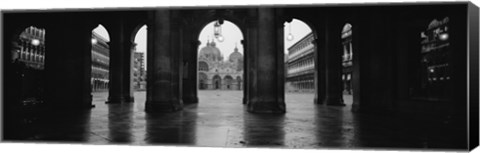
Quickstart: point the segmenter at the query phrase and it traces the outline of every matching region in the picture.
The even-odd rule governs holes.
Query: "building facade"
[[[234,52],[230,54],[228,60],[224,62],[224,58],[220,51],[216,46],[215,42],[214,41],[210,42],[207,42],[206,46],[201,49],[199,53],[198,62],[198,86],[200,90],[208,89],[213,90],[217,89],[224,90],[243,90],[243,55],[239,52],[237,47],[234,48]]]
[[[314,54],[315,48],[312,42],[314,40],[313,33],[309,33],[297,42],[288,48],[288,56],[286,70],[287,71],[286,78],[286,91],[293,92],[312,92],[315,90],[314,81],[315,64],[314,59]]]
[[[44,75],[45,55],[45,29],[39,28],[33,26],[29,26],[20,33],[17,40],[12,42],[11,59],[14,66],[15,76],[18,78],[14,81],[11,82],[14,83],[18,90],[15,91],[20,98],[18,100],[22,102],[25,106],[28,103],[32,103],[43,102],[44,97],[43,95],[45,87],[44,84],[45,79]]]
[[[37,70],[44,70],[45,50],[45,29],[38,28],[33,26],[30,26],[23,31],[20,35],[18,41],[14,44],[16,47],[13,53],[13,61],[17,60],[22,63],[27,67]]]
[[[144,53],[142,52],[134,52],[133,71],[133,83],[134,89],[139,90],[145,90],[146,88],[146,73],[144,61],[145,60]]]
[[[92,32],[92,70],[91,77],[92,91],[107,91],[109,86],[108,87],[109,81],[109,46],[107,40],[98,34],[94,32]]]

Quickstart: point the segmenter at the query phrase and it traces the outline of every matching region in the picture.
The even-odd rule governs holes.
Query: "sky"
[[[244,49],[241,42],[244,38],[240,29],[233,23],[229,21],[225,20],[221,26],[222,30],[222,34],[224,38],[224,42],[220,42],[214,38],[213,30],[215,21],[213,21],[205,26],[200,33],[199,38],[198,38],[201,43],[199,50],[206,46],[207,40],[214,40],[216,44],[217,48],[219,48],[223,55],[225,60],[227,60],[229,55],[234,51],[235,45],[237,45],[239,52],[243,54]],[[291,23],[285,23],[284,30],[284,53],[288,55],[288,47],[295,43],[308,34],[312,31],[309,26],[305,23],[297,19],[293,19]],[[137,52],[143,52],[145,56],[144,65],[147,66],[146,61],[147,63],[148,58],[146,55],[147,29],[146,26],[142,26],[136,34],[134,42],[137,44],[136,49]],[[109,41],[109,35],[106,29],[101,25],[100,25],[92,31],[97,33]],[[291,41],[285,40],[289,32],[289,25],[291,29],[291,33],[295,38]]]

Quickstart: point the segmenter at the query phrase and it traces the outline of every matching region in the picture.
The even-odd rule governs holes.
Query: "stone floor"
[[[105,104],[107,93],[94,93],[93,97],[96,107],[87,112],[72,116],[59,114],[34,120],[24,132],[28,132],[28,138],[21,141],[73,143],[77,142],[91,144],[123,144],[146,145],[151,144],[192,146],[235,147],[268,147],[301,148],[402,148],[408,149],[415,148],[431,148],[438,149],[453,148],[458,149],[466,147],[464,137],[455,133],[457,129],[435,122],[429,122],[378,115],[357,114],[350,111],[351,107],[352,97],[348,95],[344,96],[346,107],[313,105],[313,93],[286,93],[287,114],[256,114],[248,113],[242,103],[242,91],[199,91],[200,103],[186,105],[182,111],[172,113],[151,115],[144,112],[145,92],[135,92],[135,103],[125,104]]]

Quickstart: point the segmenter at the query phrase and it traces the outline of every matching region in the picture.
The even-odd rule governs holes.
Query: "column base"
[[[133,103],[134,101],[134,97],[132,96],[123,96],[125,97],[115,98],[109,98],[109,100],[105,102],[106,104],[121,103]]]
[[[268,113],[272,114],[281,113],[286,113],[286,110],[284,101],[272,100],[253,99],[253,100],[250,101],[247,106],[248,108],[248,112],[255,113]]]
[[[326,103],[326,105],[331,106],[346,106],[342,98],[340,97],[327,97],[324,103]]]
[[[183,107],[183,101],[181,100],[169,100],[167,101],[146,101],[145,107],[145,111],[148,113],[164,113],[175,112],[181,110]]]
[[[194,104],[199,102],[199,100],[197,96],[187,96],[189,97],[184,97],[183,100],[184,104]]]

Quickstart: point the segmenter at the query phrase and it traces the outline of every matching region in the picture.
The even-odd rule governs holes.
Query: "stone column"
[[[258,8],[258,44],[262,44],[257,46],[256,45],[257,50],[251,50],[252,56],[248,56],[255,62],[248,66],[253,69],[253,77],[249,79],[253,81],[248,83],[253,86],[253,91],[249,93],[255,93],[255,97],[249,97],[248,110],[249,112],[260,113],[285,113],[284,92],[284,86],[283,39],[283,20],[280,20],[280,16],[281,10],[272,8]]]
[[[148,46],[149,57],[153,57],[147,62],[151,73],[147,79],[149,86],[147,94],[147,99],[145,107],[145,110],[150,113],[157,112],[170,112],[180,110],[183,105],[181,94],[181,87],[180,66],[181,60],[180,56],[181,52],[174,49],[175,42],[178,34],[178,29],[172,23],[171,17],[173,12],[167,9],[160,9],[150,13],[149,20],[153,21],[153,22],[149,29],[148,34],[149,48]]]
[[[91,83],[91,29],[88,24],[75,17],[70,16],[63,18],[59,17],[60,21],[48,29],[48,33],[46,36],[46,50],[45,73],[46,83],[47,85],[45,90],[46,100],[60,111],[65,110],[77,110],[92,107],[91,90],[92,90]]]
[[[328,105],[341,106],[345,106],[342,95],[342,82],[341,78],[342,68],[342,49],[341,51],[342,46],[340,37],[341,35],[342,25],[332,17],[331,18],[327,18],[325,27],[324,31],[325,35],[324,44],[326,68],[325,74],[326,78],[326,92],[325,103]]]
[[[198,72],[197,66],[198,62],[197,60],[198,48],[201,43],[200,41],[196,40],[192,40],[193,36],[186,36],[192,39],[190,39],[185,42],[191,42],[187,45],[183,45],[187,48],[184,48],[183,52],[185,56],[183,64],[184,64],[184,69],[186,69],[186,74],[183,74],[183,101],[186,103],[198,103],[198,84],[199,82],[197,78]]]
[[[249,75],[249,71],[250,72],[248,67],[250,59],[249,57],[250,53],[249,53],[251,49],[250,44],[247,44],[247,41],[243,40],[241,42],[244,48],[244,67],[242,79],[245,81],[243,82],[248,82]],[[249,85],[248,83],[244,83],[242,84],[243,94],[243,98],[242,102],[243,104],[247,104],[248,103],[249,91]],[[254,41],[252,40],[249,39],[254,39],[252,35],[253,35],[255,29],[252,25],[252,23],[251,22],[247,30],[247,36],[246,36],[250,41]]]
[[[110,35],[111,39],[109,45],[110,55],[110,59],[109,82],[109,97],[107,103],[118,103],[133,102],[132,78],[131,69],[132,52],[131,48],[133,44],[130,40],[129,34],[126,29],[125,24],[121,19],[116,19],[110,26]]]

